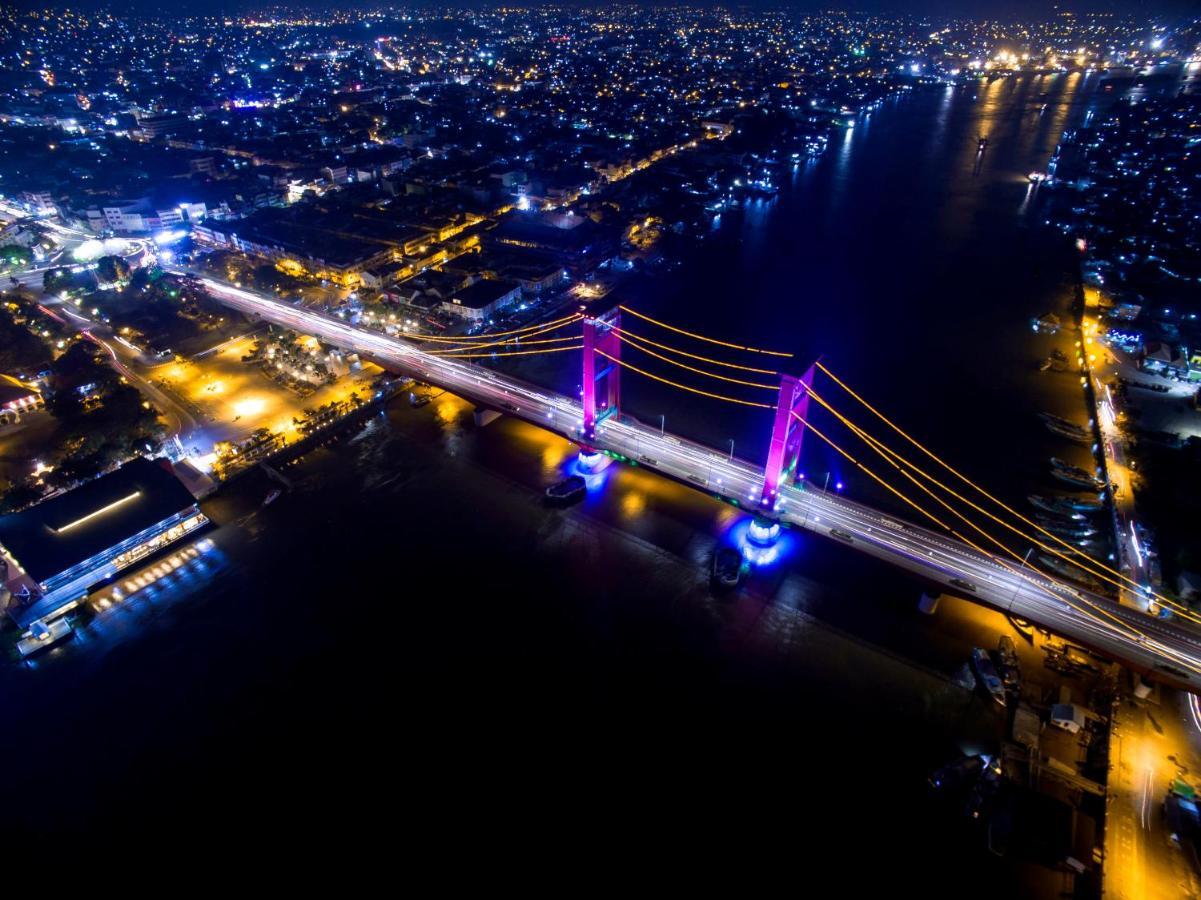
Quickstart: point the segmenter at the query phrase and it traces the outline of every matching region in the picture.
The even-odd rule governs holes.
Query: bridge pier
[[[773,546],[779,539],[781,528],[779,521],[763,516],[755,516],[750,523],[747,534],[747,541],[756,547],[765,548]]]
[[[597,450],[581,445],[577,459],[577,463],[581,471],[586,474],[593,474],[605,470],[613,461],[611,457]]]
[[[500,418],[500,413],[494,410],[484,407],[475,407],[473,413],[474,424],[478,427],[483,427],[488,425]]]
[[[921,613],[928,615],[934,615],[939,605],[942,595],[938,593],[933,593],[923,592],[918,603],[918,608]]]

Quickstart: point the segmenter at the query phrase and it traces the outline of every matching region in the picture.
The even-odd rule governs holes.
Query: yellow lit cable
[[[979,506],[941,482],[870,435],[832,408],[823,400],[814,395],[817,400],[882,457],[889,461],[906,477],[931,496],[936,496],[900,466],[907,466],[954,497],[1022,538],[1033,543],[1040,549],[1089,574],[1119,588],[1122,583],[1104,573],[1107,567],[1101,566],[1091,557],[1076,548],[1072,548],[1081,558],[1072,558],[1047,545]],[[1014,557],[1020,559],[1016,553],[975,524],[962,513],[955,510],[939,498],[934,498],[964,521]],[[1201,617],[1189,610],[1180,612],[1184,617],[1201,624]],[[1059,580],[1049,576],[1045,576],[1053,580]]]
[[[704,362],[725,367],[760,374],[778,376],[779,372],[775,370],[770,370],[744,366],[694,354],[666,345],[658,343],[641,335],[635,334],[619,327],[614,325],[609,325],[611,329],[620,335],[636,338],[646,344],[674,354]]]
[[[526,346],[559,343],[570,341],[579,341],[582,337],[578,334],[561,337],[530,340],[512,340],[500,342],[507,346]],[[445,349],[424,351],[429,354],[452,357],[456,354],[478,350],[486,346],[493,346],[490,344]]]
[[[1020,568],[1016,570],[943,522],[919,504],[903,494],[853,457],[794,410],[792,415],[845,458],[870,477],[926,517],[937,523],[955,537],[973,549],[983,557],[1046,594],[1047,588],[1027,577]],[[1084,601],[1131,634],[1143,634],[1109,612],[1086,600]],[[1089,610],[1079,608],[1067,598],[1056,597],[1057,602],[1065,602],[1074,609],[1106,628],[1113,628]],[[1201,668],[1192,662],[1173,654],[1173,658],[1198,672]],[[1022,560],[1024,566],[1035,571],[1048,581],[1058,583],[1056,579],[1049,576]]]
[[[768,409],[775,409],[772,404],[748,401],[708,392],[677,383],[641,369],[608,354],[597,348],[596,353],[621,367],[673,387],[695,394],[709,398],[752,407]]]
[[[543,329],[548,329],[552,326],[564,325],[583,318],[582,314],[578,313],[573,314],[549,323],[539,323],[508,331],[472,336],[459,336],[453,337],[437,335],[422,335],[402,333],[401,336],[414,341],[470,344],[479,341],[483,341]]]
[[[694,333],[685,330],[651,318],[630,308],[619,304],[619,309],[660,327],[676,332],[694,339],[742,351],[787,358],[791,358],[795,355],[790,353],[760,349],[719,340]]]
[[[778,391],[778,385],[765,384],[733,378],[714,373],[673,360],[643,346],[628,335],[618,334],[618,339],[623,343],[669,364],[674,365],[689,371],[726,382],[774,391]]]
[[[508,338],[505,339],[473,344],[457,348],[453,348],[449,351],[442,352],[453,352],[453,349],[467,349],[474,350],[489,347],[513,343],[518,339]],[[550,323],[535,330],[529,331],[528,336],[532,337],[555,330],[564,326],[558,323]],[[427,351],[433,353],[439,351]]]
[[[1079,550],[1066,541],[1012,508],[964,475],[903,430],[843,382],[819,361],[816,366],[836,384],[895,431],[944,468],[968,485],[1012,515],[1053,541],[1068,548],[1074,552]],[[1129,587],[1140,593],[1144,592],[1143,586],[1123,573],[1099,561],[1093,560],[1094,564],[1122,581]],[[1190,617],[1195,616],[1191,609],[1152,590],[1151,595],[1157,600]]]
[[[577,350],[582,349],[582,343],[573,346],[548,348],[524,351],[499,351],[475,353],[471,353],[450,357],[443,357],[449,359],[465,359],[498,357],[521,356],[552,353]]]

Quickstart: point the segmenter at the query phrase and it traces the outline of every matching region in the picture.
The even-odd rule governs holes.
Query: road
[[[1201,692],[1201,633],[1177,621],[1156,619],[1105,596],[1070,587],[1009,563],[1005,565],[950,537],[922,528],[838,495],[796,486],[782,487],[774,515],[793,526],[822,534],[912,573],[944,589],[1034,622],[1137,668],[1156,679]],[[353,326],[333,316],[197,275],[215,299],[244,313],[308,334],[450,391],[470,401],[525,420],[578,442],[582,429],[582,404],[470,363],[433,355],[404,340]],[[637,460],[640,466],[755,509],[763,488],[762,468],[623,417],[603,421],[591,445]]]
[[[43,311],[63,324],[81,334],[105,350],[110,358],[110,366],[135,387],[154,404],[168,421],[170,437],[181,439],[201,426],[194,414],[166,392],[137,372],[136,366],[141,360],[139,351],[113,333],[111,328],[88,317],[76,310],[69,304],[47,298],[40,306]]]

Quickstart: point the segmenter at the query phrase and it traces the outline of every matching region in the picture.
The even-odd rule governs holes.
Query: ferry
[[[17,648],[22,658],[28,658],[47,649],[55,643],[72,635],[74,630],[65,618],[59,618],[46,625],[39,621],[34,623],[29,630],[29,636],[24,638],[17,643]]]
[[[1047,176],[1044,172],[1034,171],[1028,174],[1028,180],[1034,184],[1039,184],[1047,180]]]

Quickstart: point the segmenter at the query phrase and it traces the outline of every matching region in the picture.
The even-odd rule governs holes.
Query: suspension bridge
[[[692,332],[621,305],[599,316],[578,312],[544,323],[489,335],[397,337],[349,324],[343,319],[193,273],[181,272],[197,279],[216,300],[245,314],[310,335],[463,397],[485,413],[515,416],[579,444],[581,468],[594,472],[615,459],[627,461],[744,508],[752,518],[748,533],[752,562],[770,557],[782,526],[815,532],[914,574],[938,591],[964,597],[1042,626],[1126,664],[1149,678],[1201,693],[1201,614],[1139,583],[1009,505],[912,437],[819,360],[799,370],[792,354],[737,344]],[[620,411],[622,376],[645,378],[708,401],[761,410],[770,435],[766,462],[761,466],[641,423]],[[921,526],[840,494],[811,488],[797,472],[802,442],[818,439],[923,521]],[[567,352],[580,353],[582,388],[578,398],[561,396],[471,362],[476,360]],[[1155,601],[1172,614],[1168,618],[1153,616],[1121,597]]]

